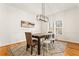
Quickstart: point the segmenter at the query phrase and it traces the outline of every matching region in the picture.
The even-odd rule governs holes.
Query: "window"
[[[55,26],[57,26],[55,28],[57,36],[58,35],[62,35],[62,20],[56,20]]]

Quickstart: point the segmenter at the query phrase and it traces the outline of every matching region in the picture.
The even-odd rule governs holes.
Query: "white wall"
[[[47,33],[49,30],[49,23],[47,22],[41,21],[41,32],[43,33]]]
[[[8,29],[8,25],[7,20],[8,22],[6,15],[7,15],[6,11],[6,7],[5,4],[0,4],[0,46],[5,44],[5,43],[9,42],[8,37],[7,33],[8,35],[7,31],[8,33],[7,29],[8,31],[7,27]]]
[[[78,37],[79,33],[79,8],[77,7],[75,7],[73,8],[59,12],[50,16],[52,20],[63,20],[63,36],[69,38],[69,39],[78,40],[79,42],[79,35]]]
[[[49,26],[47,22],[47,25],[46,23],[42,23],[40,26],[40,22],[35,19],[35,15],[33,14],[29,14],[28,10],[27,12],[11,6],[6,4],[0,4],[0,46],[4,46],[5,45],[14,43],[22,41],[26,40],[25,39],[24,31],[25,33],[25,31],[29,31],[33,33],[37,32],[41,32],[41,28],[42,28],[42,32],[44,32],[48,31]],[[62,11],[58,13],[51,15],[50,18],[52,20],[61,20],[62,18],[63,22],[63,34],[64,36],[69,38],[72,39],[79,40],[79,35],[78,37],[79,33],[79,25],[78,27],[79,23],[79,8],[76,7],[68,10]],[[35,27],[33,28],[21,28],[20,25],[20,21],[23,20],[27,20],[32,22],[35,23]]]
[[[0,46],[1,46],[14,43],[22,41],[26,40],[25,39],[25,33],[23,33],[27,31],[28,32],[29,31],[33,33],[40,32],[40,22],[37,21],[34,14],[29,14],[28,10],[27,12],[26,12],[22,10],[16,8],[6,4],[0,4],[0,29],[1,27],[0,32]],[[27,20],[36,24],[35,25],[33,28],[21,28],[21,22],[20,24],[21,20]],[[5,9],[5,7],[6,7],[6,8]]]

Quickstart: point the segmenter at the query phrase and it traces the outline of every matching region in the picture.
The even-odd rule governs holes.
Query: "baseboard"
[[[20,40],[20,41],[8,43],[9,44],[4,44],[1,46],[0,47],[0,48],[3,47],[15,44],[20,43],[26,41],[24,40]]]

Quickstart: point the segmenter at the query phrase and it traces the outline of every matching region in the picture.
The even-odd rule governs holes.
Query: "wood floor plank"
[[[74,44],[68,43],[65,49],[64,54],[66,56],[79,56],[79,44]]]
[[[16,43],[4,46],[0,47],[0,56],[9,56],[10,54],[8,50],[11,46],[12,47],[15,48],[17,44],[18,45],[21,43],[26,42],[24,41],[22,42]]]
[[[7,46],[3,47],[0,47],[0,56],[8,56],[9,55],[8,48]]]

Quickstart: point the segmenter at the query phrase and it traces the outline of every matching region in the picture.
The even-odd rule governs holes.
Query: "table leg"
[[[38,38],[38,55],[40,55],[40,46],[41,48],[40,42],[40,38]]]

